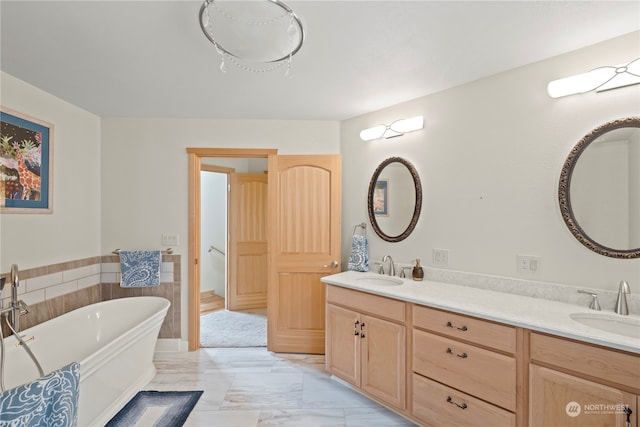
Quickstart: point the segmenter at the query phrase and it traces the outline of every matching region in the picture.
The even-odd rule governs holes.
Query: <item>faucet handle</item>
[[[577,290],[578,293],[590,295],[592,299],[588,308],[598,311],[602,310],[598,300],[598,295],[595,293],[589,291],[581,290]]]
[[[380,274],[384,274],[384,268],[381,262],[377,262],[373,263],[377,266],[378,266],[378,273]]]
[[[20,315],[24,315],[30,313],[30,309],[28,305],[22,300],[19,300],[18,303],[18,307],[20,310]]]
[[[405,270],[410,270],[414,267],[408,266],[410,267],[402,266],[400,268],[400,273],[399,277],[402,278],[406,278]]]

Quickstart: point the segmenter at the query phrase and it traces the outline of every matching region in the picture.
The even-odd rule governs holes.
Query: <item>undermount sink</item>
[[[603,331],[617,334],[633,338],[640,338],[640,319],[632,318],[619,315],[602,313],[573,313],[569,315],[571,319],[584,325],[599,329]]]
[[[402,285],[404,282],[399,278],[394,277],[390,276],[378,275],[366,275],[366,276],[358,278],[355,280],[363,284],[378,286],[395,286]]]

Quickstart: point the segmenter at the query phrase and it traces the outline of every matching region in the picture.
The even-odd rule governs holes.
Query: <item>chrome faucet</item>
[[[617,299],[615,307],[615,313],[623,315],[629,315],[628,308],[626,297],[626,294],[629,294],[631,292],[628,283],[625,281],[621,281],[619,286],[619,290]]]
[[[382,258],[381,265],[383,267],[385,262],[389,261],[389,267],[387,271],[387,274],[391,276],[395,276],[395,268],[393,260],[391,256],[390,255],[386,255]]]
[[[29,312],[28,306],[23,301],[18,299],[18,295],[19,277],[17,264],[13,264],[11,267],[11,302],[9,307],[0,311],[0,312],[6,316],[11,315],[11,322],[7,321],[11,329],[16,332],[20,330],[20,324],[19,320],[21,315]]]

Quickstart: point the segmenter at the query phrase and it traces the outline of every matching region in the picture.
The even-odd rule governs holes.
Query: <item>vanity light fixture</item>
[[[399,136],[417,130],[422,129],[424,125],[424,119],[422,115],[410,118],[397,120],[388,125],[383,124],[360,131],[360,137],[363,141],[367,141],[384,138],[386,139]]]
[[[602,66],[585,73],[557,80],[552,81],[548,84],[547,89],[549,96],[553,98],[557,98],[570,95],[584,93],[595,90],[597,92],[638,84],[640,83],[640,57],[626,64],[615,66]]]

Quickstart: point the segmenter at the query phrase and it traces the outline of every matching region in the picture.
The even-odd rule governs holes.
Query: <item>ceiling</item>
[[[576,49],[640,29],[640,1],[628,1],[286,1],[305,23],[306,39],[301,51],[293,58],[293,78],[285,78],[285,67],[266,73],[247,72],[228,63],[228,73],[221,73],[219,56],[200,30],[197,17],[201,1],[60,1],[0,0],[1,70],[102,117],[207,118],[343,120]]]

